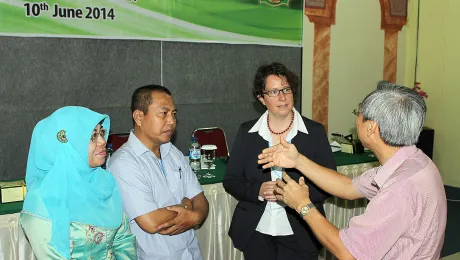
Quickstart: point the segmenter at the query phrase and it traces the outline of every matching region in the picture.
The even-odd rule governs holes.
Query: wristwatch
[[[306,205],[301,208],[299,214],[300,214],[302,218],[303,217],[307,215],[311,212],[311,209],[315,208],[315,205],[312,203],[310,203]]]
[[[186,204],[182,203],[180,205],[184,207],[186,209],[188,209],[188,206]]]

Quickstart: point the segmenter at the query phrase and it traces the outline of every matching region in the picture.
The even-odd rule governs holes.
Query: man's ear
[[[366,128],[367,136],[369,136],[373,134],[378,134],[378,126],[376,122],[371,120],[367,120],[369,121],[366,121]]]
[[[142,120],[144,116],[144,113],[141,111],[136,109],[133,113],[133,115],[132,115],[136,126],[137,125],[139,127],[141,126]]]
[[[262,96],[260,95],[257,96],[257,97],[259,101],[260,101],[263,106],[266,106],[265,102]]]

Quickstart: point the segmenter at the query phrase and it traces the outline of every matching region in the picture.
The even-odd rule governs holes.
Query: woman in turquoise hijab
[[[110,126],[110,121],[108,115],[102,115],[83,107],[63,107],[38,123],[33,131],[27,164],[26,181],[28,190],[20,219],[22,227],[38,260],[47,259],[96,259],[100,260],[117,259],[137,259],[136,244],[135,236],[131,234],[127,220],[123,214],[120,193],[114,177],[108,172],[100,167],[105,162],[106,148],[106,140]]]

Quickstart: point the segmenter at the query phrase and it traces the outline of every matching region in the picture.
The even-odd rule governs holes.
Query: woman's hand
[[[259,191],[259,196],[263,198],[268,201],[275,201],[277,200],[275,195],[274,192],[274,191],[276,187],[276,181],[269,181],[262,183],[262,184]]]

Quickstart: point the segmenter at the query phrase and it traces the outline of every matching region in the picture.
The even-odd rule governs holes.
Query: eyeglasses
[[[268,95],[270,97],[275,97],[279,95],[281,91],[282,92],[285,94],[291,94],[292,92],[292,88],[288,87],[282,89],[281,90],[277,89],[271,89],[273,90],[263,92],[263,93]]]
[[[99,136],[104,139],[107,132],[105,129],[101,129],[100,132],[94,132],[91,137],[91,141],[95,143],[99,140],[98,139]]]
[[[351,112],[356,116],[359,116],[360,110],[359,109],[355,109]]]
[[[352,112],[355,116],[359,116],[359,115],[361,111],[361,105],[363,104],[360,103],[358,108],[357,109],[355,108]]]

